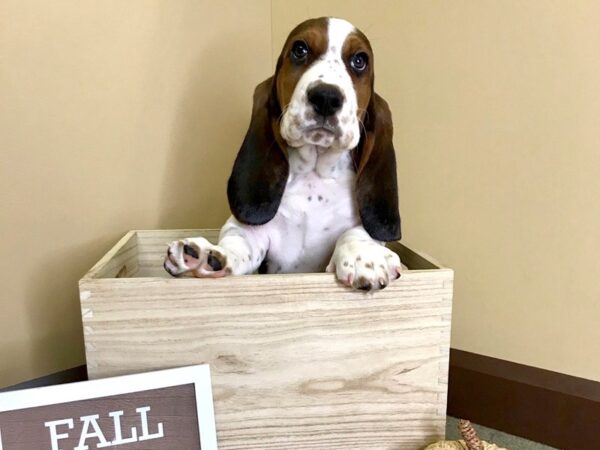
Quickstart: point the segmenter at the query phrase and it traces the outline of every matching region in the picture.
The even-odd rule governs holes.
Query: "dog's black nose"
[[[312,105],[316,113],[326,117],[334,114],[342,108],[344,98],[342,93],[338,87],[330,84],[322,83],[306,91],[308,100]]]

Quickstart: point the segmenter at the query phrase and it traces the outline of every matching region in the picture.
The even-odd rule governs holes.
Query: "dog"
[[[234,164],[226,189],[232,215],[221,229],[218,246],[201,237],[171,242],[163,266],[173,276],[219,277],[255,273],[334,272],[341,283],[352,288],[368,291],[382,289],[400,276],[402,266],[398,255],[385,247],[384,242],[401,239],[401,231],[391,113],[386,101],[374,91],[374,61],[372,49],[367,36],[343,19],[323,17],[302,22],[289,35],[278,59],[274,75],[258,85],[254,93],[250,125]]]

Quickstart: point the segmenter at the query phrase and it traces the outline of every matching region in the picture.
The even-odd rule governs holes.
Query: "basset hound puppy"
[[[232,215],[221,229],[218,246],[201,237],[171,242],[163,265],[172,276],[220,277],[258,272],[265,273],[316,272],[326,270],[334,273],[343,284],[357,289],[370,290],[383,289],[400,275],[401,265],[398,255],[385,247],[382,242],[400,239],[401,235],[391,114],[387,104],[374,90],[374,58],[370,43],[364,34],[347,21],[335,18],[320,18],[304,21],[291,32],[278,59],[274,75],[258,85],[255,91],[251,122],[228,181],[227,194]]]

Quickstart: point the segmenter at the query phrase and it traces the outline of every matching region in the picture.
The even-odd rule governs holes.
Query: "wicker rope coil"
[[[441,441],[430,445],[424,450],[508,450],[494,445],[481,440],[478,436],[473,426],[469,421],[460,419],[459,422],[458,427],[463,439],[458,441]]]

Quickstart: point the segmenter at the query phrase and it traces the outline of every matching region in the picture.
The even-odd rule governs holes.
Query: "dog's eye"
[[[352,68],[356,73],[360,73],[364,71],[367,67],[368,61],[368,55],[364,52],[359,52],[354,54],[351,59],[350,64]]]
[[[308,45],[304,41],[295,41],[292,47],[291,53],[292,61],[300,63],[305,61],[308,55],[309,51]]]

